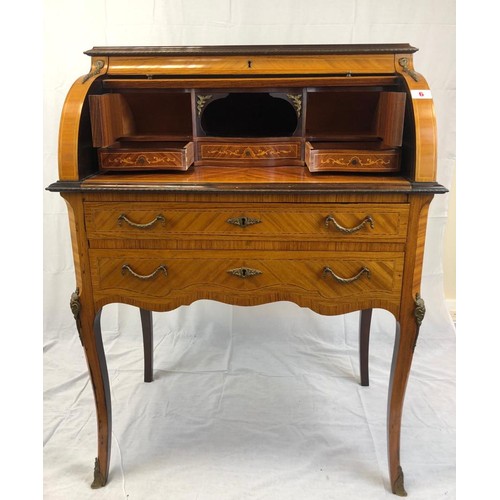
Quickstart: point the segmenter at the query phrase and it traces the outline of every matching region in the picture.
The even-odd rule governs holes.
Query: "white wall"
[[[88,72],[90,59],[81,53],[92,46],[109,45],[195,45],[226,44],[409,43],[421,49],[415,55],[415,66],[428,80],[434,97],[437,115],[439,148],[438,180],[447,187],[451,187],[455,166],[455,2],[451,0],[432,1],[392,0],[314,0],[307,2],[300,0],[214,0],[209,2],[200,0],[173,0],[161,2],[153,0],[90,0],[75,2],[47,0],[45,4],[43,80],[44,84],[44,136],[43,141],[44,187],[57,180],[57,153],[58,123],[66,92],[77,77]],[[60,195],[44,192],[44,330],[49,339],[74,330],[74,324],[67,302],[75,286],[66,208]],[[431,206],[424,271],[423,294],[431,313],[439,316],[445,314],[443,283],[443,238],[447,221],[448,194],[436,197]],[[106,315],[104,328],[116,329],[121,315],[116,308]]]
[[[445,231],[444,244],[443,264],[444,278],[444,291],[448,309],[452,315],[456,315],[456,230],[456,174],[453,179],[449,194],[448,215]]]

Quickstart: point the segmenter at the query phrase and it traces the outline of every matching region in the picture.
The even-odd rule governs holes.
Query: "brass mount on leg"
[[[82,332],[80,316],[81,306],[79,291],[79,288],[75,288],[77,289],[72,293],[70,300],[70,307],[76,322],[77,329],[82,346],[83,346]]]
[[[425,303],[419,293],[417,293],[415,297],[415,312],[414,312],[417,324],[420,327],[424,318],[426,312]]]
[[[413,347],[413,351],[415,350],[419,334],[420,327],[424,318],[426,310],[424,301],[418,292],[415,297],[415,308],[414,312],[415,318],[417,325],[417,330],[415,340]]]

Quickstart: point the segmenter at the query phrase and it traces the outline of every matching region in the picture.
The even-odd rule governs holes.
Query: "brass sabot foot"
[[[407,492],[405,491],[404,484],[404,475],[401,467],[399,465],[398,470],[398,474],[392,488],[392,492],[396,495],[404,497],[407,496]]]
[[[94,474],[94,479],[91,485],[92,490],[93,489],[97,489],[105,486],[106,484],[106,480],[100,471],[99,463],[98,458],[95,459]]]

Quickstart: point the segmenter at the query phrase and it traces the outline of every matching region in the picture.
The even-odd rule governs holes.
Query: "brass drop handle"
[[[134,222],[128,218],[125,214],[121,214],[118,218],[118,223],[121,227],[123,221],[135,228],[143,229],[147,229],[152,227],[155,223],[160,222],[164,223],[165,225],[165,218],[163,215],[159,214],[151,221],[147,223],[138,223]]]
[[[324,280],[329,273],[334,279],[338,282],[342,284],[348,284],[353,282],[361,278],[363,274],[366,274],[369,279],[371,275],[370,271],[367,267],[363,267],[356,275],[350,278],[344,278],[339,276],[329,267],[324,267],[322,277]]]
[[[251,225],[257,224],[262,222],[261,220],[250,217],[242,216],[241,217],[231,218],[227,219],[227,223],[241,227],[247,227]]]
[[[262,274],[262,271],[255,269],[244,267],[239,267],[241,268],[237,268],[229,270],[227,272],[233,275],[243,279],[254,276]]]
[[[367,224],[369,224],[370,228],[374,230],[374,220],[370,215],[366,217],[361,223],[356,226],[351,228],[347,228],[339,224],[332,215],[328,215],[325,219],[325,225],[328,229],[330,222],[334,224],[335,228],[341,232],[349,234],[354,233],[360,230]]]
[[[163,272],[165,276],[169,276],[168,275],[167,269],[165,265],[161,265],[156,268],[151,274],[146,275],[142,275],[135,272],[128,264],[124,264],[121,269],[122,274],[125,275],[127,271],[128,272],[133,276],[137,278],[142,280],[146,280],[154,278],[158,273]]]

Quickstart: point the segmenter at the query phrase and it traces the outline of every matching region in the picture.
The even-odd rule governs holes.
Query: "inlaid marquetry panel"
[[[212,203],[185,203],[181,205],[167,202],[102,202],[86,202],[85,207],[85,218],[89,239],[172,239],[186,237],[201,239],[205,238],[248,239],[292,239],[296,241],[301,238],[331,241],[404,241],[407,230],[408,204],[313,204],[297,207],[290,204]]]
[[[120,149],[106,148],[99,150],[100,170],[116,170],[120,171],[133,170],[178,170],[185,171],[192,165],[194,157],[194,150],[193,143],[190,142],[183,146],[175,149],[166,147],[158,150],[146,150],[141,148],[133,150],[124,148]]]
[[[398,150],[376,151],[341,150],[327,149],[315,149],[315,146],[308,143],[306,145],[306,165],[311,172],[349,172],[353,173],[358,172],[397,172],[400,168],[400,154]]]
[[[278,141],[274,142],[264,141],[222,142],[207,142],[198,142],[198,164],[203,164],[225,162],[229,160],[237,164],[242,162],[251,166],[275,165],[284,164],[290,165],[301,163],[301,145],[300,141]]]

